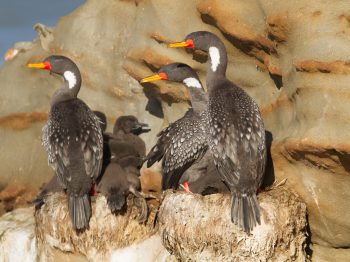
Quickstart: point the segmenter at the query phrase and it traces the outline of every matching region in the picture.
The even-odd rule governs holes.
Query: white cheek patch
[[[213,72],[216,72],[217,68],[220,63],[220,54],[218,48],[214,47],[210,47],[209,49],[209,53],[211,60],[211,68]]]
[[[74,87],[76,85],[77,81],[76,77],[74,73],[70,71],[65,71],[63,75],[65,79],[68,83],[70,89]]]
[[[191,77],[184,79],[183,82],[185,85],[189,87],[202,88],[202,86],[199,81],[195,78],[194,77]]]

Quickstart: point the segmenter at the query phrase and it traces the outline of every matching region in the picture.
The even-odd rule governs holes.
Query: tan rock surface
[[[96,202],[92,203],[92,215],[89,225],[89,229],[82,232],[76,232],[72,227],[66,203],[66,196],[60,193],[56,193],[48,197],[41,209],[35,212],[37,251],[38,258],[42,260],[50,260],[56,250],[77,255],[82,255],[89,260],[106,261],[116,249],[122,248],[141,243],[156,233],[154,227],[155,213],[159,205],[154,204],[150,205],[149,216],[145,224],[140,224],[137,219],[139,215],[139,210],[134,206],[131,198],[128,199],[128,207],[125,213],[116,215],[111,213],[103,196],[96,197]]]
[[[203,197],[199,195],[186,193],[166,194],[159,211],[159,232],[166,248],[180,261],[288,261],[306,261],[306,255],[305,251],[306,241],[306,207],[299,198],[282,188],[278,188],[270,191],[261,193],[258,197],[262,215],[262,222],[260,226],[255,227],[250,236],[231,223],[230,213],[231,199],[229,195],[216,194]]]
[[[47,37],[43,34],[31,45],[19,52],[2,66],[0,72],[0,136],[2,143],[0,149],[0,188],[14,182],[37,187],[50,178],[52,172],[47,166],[47,157],[40,143],[41,131],[48,108],[50,96],[61,81],[43,72],[28,70],[24,65],[53,53],[67,55],[76,61],[82,72],[83,87],[79,96],[94,109],[103,111],[112,121],[121,114],[134,114],[142,121],[150,124],[152,132],[143,135],[149,149],[155,141],[155,134],[162,128],[182,115],[188,106],[187,102],[188,96],[182,86],[158,81],[152,85],[140,86],[136,80],[152,73],[161,65],[170,61],[179,61],[187,63],[195,68],[203,81],[206,64],[197,62],[185,51],[165,48],[166,42],[183,39],[187,33],[198,30],[206,30],[216,33],[224,42],[228,50],[229,60],[227,77],[241,86],[260,104],[266,127],[273,135],[272,155],[276,180],[288,179],[286,185],[296,191],[306,203],[308,208],[312,241],[324,247],[350,248],[349,158],[350,152],[349,138],[350,120],[349,92],[350,30],[350,5],[349,1],[313,0],[280,1],[274,0],[258,0],[240,1],[236,0],[170,1],[161,0],[145,1],[124,1],[90,0],[72,13],[62,18]],[[205,61],[205,56],[196,54],[195,59]]]

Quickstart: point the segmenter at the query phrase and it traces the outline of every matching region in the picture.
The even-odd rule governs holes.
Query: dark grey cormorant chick
[[[91,216],[91,209],[89,193],[92,185],[99,175],[102,166],[103,140],[98,118],[95,115],[83,101],[77,98],[81,85],[81,76],[78,68],[74,62],[68,58],[63,56],[50,56],[41,63],[35,64],[28,64],[28,67],[45,69],[64,78],[64,85],[55,92],[51,99],[51,107],[48,118],[48,122],[43,129],[43,143],[47,151],[49,164],[54,170],[58,181],[67,192],[68,203],[68,207],[73,227],[78,230],[86,229],[89,225],[89,220]]]
[[[163,171],[162,186],[163,190],[171,188],[177,188],[181,177],[186,170],[197,161],[199,161],[208,149],[205,134],[202,127],[202,117],[206,116],[207,98],[197,75],[195,71],[187,65],[179,63],[173,63],[160,68],[158,74],[142,79],[141,83],[149,82],[157,80],[167,80],[177,82],[181,82],[187,86],[191,98],[192,106],[183,117],[172,123],[158,134],[158,140],[155,146],[151,149],[146,158],[147,164],[147,168],[163,158],[162,167]]]
[[[216,165],[223,179],[232,193],[232,198],[231,219],[248,233],[258,224],[260,224],[260,210],[256,195],[256,192],[262,181],[266,162],[266,155],[265,134],[263,122],[258,106],[250,96],[241,88],[227,79],[225,75],[227,66],[227,53],[224,45],[220,39],[212,33],[203,31],[190,33],[186,38],[184,42],[170,44],[169,47],[184,47],[198,49],[209,53],[210,60],[210,64],[207,70],[206,79],[209,99],[208,104],[208,118],[207,122],[208,138],[208,143]]]
[[[199,194],[204,195],[219,193],[228,193],[230,192],[228,188],[222,180],[215,165],[214,160],[209,149],[205,154],[200,161],[196,161],[193,165],[186,170],[182,176],[179,182],[182,185],[187,182],[189,188],[188,188],[190,192]]]
[[[97,187],[97,191],[102,193],[106,197],[108,205],[112,213],[116,213],[122,210],[125,205],[127,196],[131,193],[136,196],[137,205],[141,208],[141,214],[139,219],[142,223],[147,217],[147,205],[143,197],[139,192],[141,188],[140,179],[139,180],[141,166],[145,153],[146,149],[144,141],[137,135],[151,130],[146,127],[149,125],[138,122],[137,118],[133,116],[121,116],[116,121],[112,134],[105,133],[105,135],[108,139],[108,147],[110,151],[111,158],[110,161],[101,177]]]
[[[113,139],[110,140],[109,144],[112,156],[110,157],[116,159],[124,166],[122,163],[124,162],[129,165],[137,161],[134,165],[141,167],[142,161],[146,153],[146,147],[144,141],[138,136],[141,134],[150,131],[147,124],[140,123],[136,117],[131,115],[122,116],[117,119],[113,128]],[[132,158],[137,158],[136,160]]]

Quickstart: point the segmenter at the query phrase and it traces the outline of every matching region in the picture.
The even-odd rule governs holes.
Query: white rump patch
[[[209,49],[209,53],[211,60],[211,68],[213,72],[216,72],[217,68],[220,63],[220,54],[218,48],[214,47],[210,47]]]
[[[76,77],[74,73],[70,71],[65,71],[63,75],[66,81],[68,82],[69,86],[70,89],[74,87],[76,85],[77,81]]]
[[[199,81],[196,78],[190,77],[185,79],[184,78],[183,82],[185,85],[189,87],[202,88],[202,86]]]

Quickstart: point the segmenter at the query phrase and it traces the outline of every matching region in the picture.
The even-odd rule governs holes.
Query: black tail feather
[[[260,210],[256,195],[255,193],[250,195],[237,193],[233,193],[232,198],[231,217],[231,221],[242,229],[249,234],[257,224],[261,225],[260,216]]]
[[[71,219],[74,228],[77,230],[88,228],[91,215],[91,208],[90,199],[89,195],[85,194],[86,195],[80,196],[69,195],[68,206]]]
[[[107,198],[107,203],[112,213],[115,213],[122,210],[125,204],[126,200],[126,196],[121,192],[115,192],[118,190],[112,189],[111,189]]]

